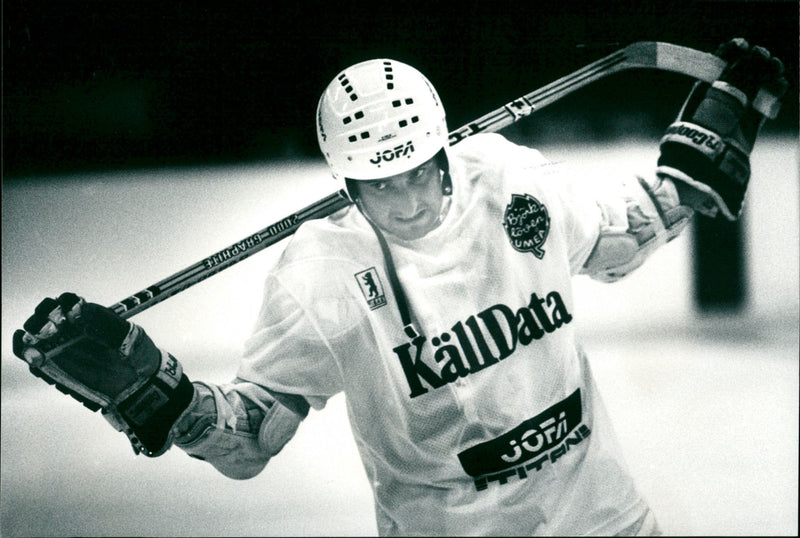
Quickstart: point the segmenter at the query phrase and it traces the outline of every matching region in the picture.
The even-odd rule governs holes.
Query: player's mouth
[[[423,209],[409,217],[395,217],[395,220],[402,225],[406,226],[410,225],[414,225],[418,223],[423,221],[427,213],[427,209]]]
[[[409,240],[417,239],[427,234],[434,226],[435,219],[431,218],[432,212],[427,209],[423,209],[414,214],[409,217],[401,217],[397,216],[393,217],[394,227],[393,233],[404,239]]]

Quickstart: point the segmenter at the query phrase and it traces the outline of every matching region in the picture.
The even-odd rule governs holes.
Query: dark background
[[[226,162],[318,156],[313,121],[317,99],[328,82],[345,66],[370,57],[387,56],[412,64],[428,76],[442,95],[451,130],[513,99],[637,40],[659,40],[711,51],[730,37],[741,36],[767,47],[787,64],[791,88],[779,120],[768,123],[767,130],[797,133],[798,2],[794,1],[586,2],[375,2],[365,3],[311,2],[283,3],[226,1],[215,7],[202,7],[203,2],[161,1],[10,1],[3,1],[3,171],[5,177],[93,169]],[[532,142],[585,139],[613,140],[628,134],[657,136],[675,116],[692,83],[684,77],[666,73],[637,71],[613,76],[577,92],[510,130]]]

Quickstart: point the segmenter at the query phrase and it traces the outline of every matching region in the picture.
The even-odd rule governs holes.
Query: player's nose
[[[402,200],[398,206],[397,214],[400,218],[409,219],[418,215],[426,206],[425,194],[421,189],[417,189],[412,186],[411,187],[407,187],[401,191]]]

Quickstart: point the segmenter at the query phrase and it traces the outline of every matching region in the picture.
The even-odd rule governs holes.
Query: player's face
[[[363,209],[372,220],[382,229],[405,240],[412,240],[422,237],[439,225],[443,198],[441,183],[442,177],[440,170],[434,158],[408,172],[378,180],[358,181],[359,198]]]

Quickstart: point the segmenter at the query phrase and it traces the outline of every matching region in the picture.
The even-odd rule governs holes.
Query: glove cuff
[[[126,432],[136,453],[142,453],[149,457],[156,457],[166,452],[172,444],[173,437],[171,428],[188,407],[192,400],[194,388],[187,376],[183,375],[177,387],[171,391],[158,380],[154,380],[152,384],[142,389],[142,393],[138,403],[144,401],[163,401],[164,397],[168,398],[157,410],[142,422],[138,424],[131,424],[130,430]],[[126,411],[120,409],[121,413],[125,416]]]
[[[670,126],[660,145],[660,154],[657,164],[657,172],[665,173],[711,196],[726,218],[733,220],[737,219],[741,210],[750,174],[749,154],[732,141],[725,140],[712,131],[693,123],[680,121]],[[708,208],[692,206],[696,210],[707,215]],[[675,175],[676,170],[681,172]]]
[[[194,387],[182,370],[180,363],[167,352],[160,350],[162,357],[161,367],[146,383],[118,404],[103,410],[104,415],[116,428],[127,435],[136,453],[142,453],[149,457],[155,457],[165,453],[172,443],[172,427],[189,406],[194,394]]]
[[[684,121],[676,121],[668,127],[665,134],[660,141],[661,146],[671,143],[675,143],[690,147],[701,153],[703,156],[712,161],[716,161],[726,148],[725,143],[718,134],[695,123]]]

